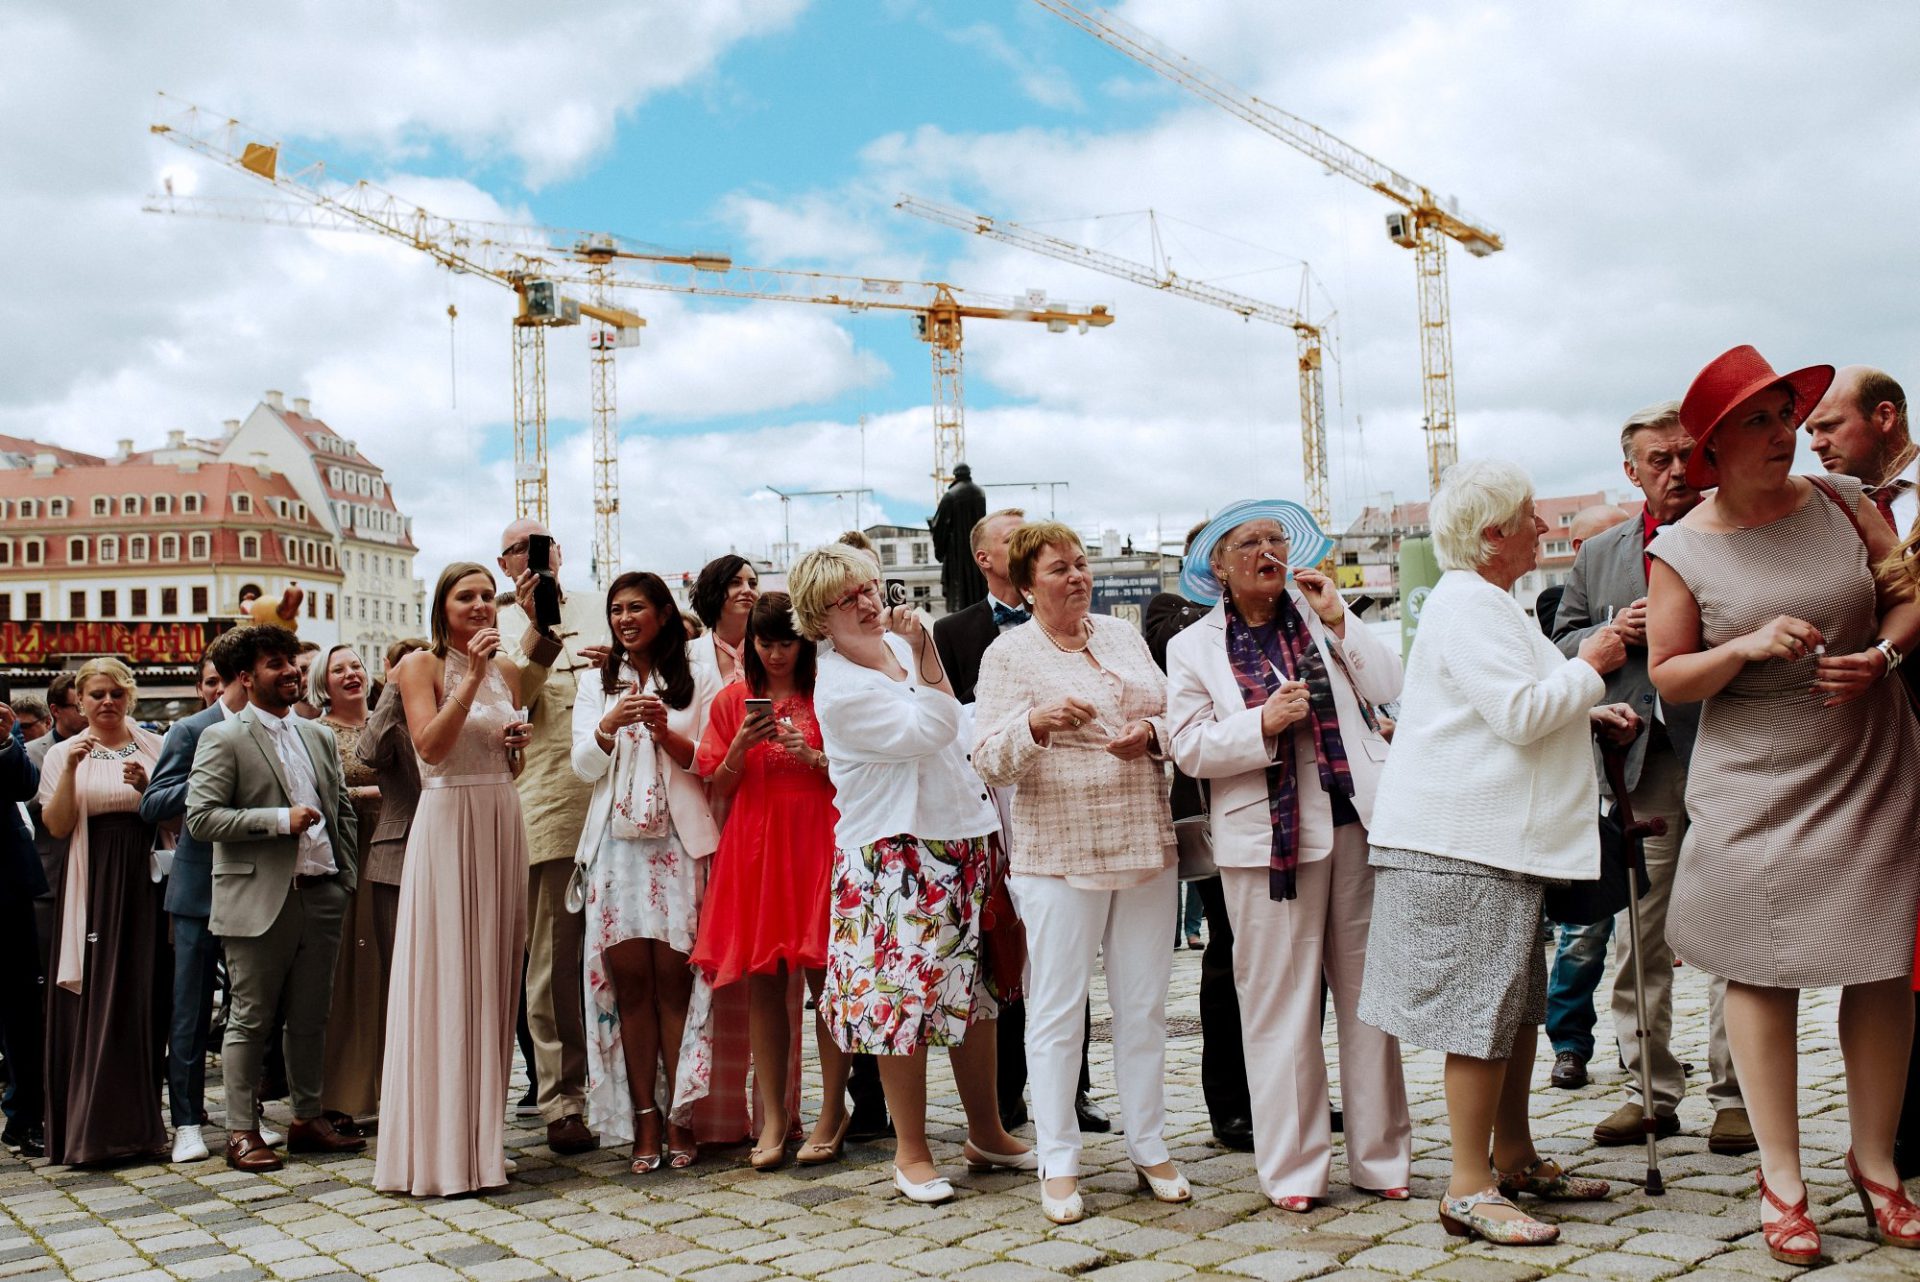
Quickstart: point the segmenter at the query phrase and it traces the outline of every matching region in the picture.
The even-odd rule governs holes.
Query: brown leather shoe
[[[232,1169],[252,1173],[259,1173],[283,1169],[283,1162],[267,1145],[257,1130],[230,1132],[225,1154],[227,1163]]]
[[[558,1121],[550,1123],[547,1128],[547,1146],[556,1153],[564,1155],[582,1154],[599,1148],[599,1139],[587,1128],[580,1114],[570,1114]]]
[[[366,1149],[365,1139],[341,1134],[324,1115],[309,1119],[295,1120],[288,1129],[287,1148],[290,1153],[323,1153],[356,1152]]]
[[[1643,1143],[1645,1139],[1643,1108],[1638,1102],[1628,1102],[1596,1126],[1592,1137],[1598,1146],[1621,1146]],[[1656,1114],[1654,1119],[1655,1137],[1661,1139],[1671,1138],[1680,1132],[1680,1124],[1677,1116],[1669,1114]]]
[[[1709,1152],[1722,1155],[1742,1155],[1757,1151],[1758,1146],[1746,1109],[1742,1107],[1729,1107],[1717,1110],[1708,1141]]]

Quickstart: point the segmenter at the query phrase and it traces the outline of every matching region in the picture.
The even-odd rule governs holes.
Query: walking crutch
[[[1616,802],[1628,877],[1627,909],[1633,938],[1632,959],[1639,1071],[1643,1110],[1642,1130],[1645,1136],[1647,1158],[1646,1193],[1657,1196],[1664,1194],[1664,1182],[1659,1168],[1658,1143],[1651,1091],[1652,1078],[1642,944],[1639,899],[1649,885],[1644,856],[1644,839],[1667,833],[1666,819],[1657,817],[1644,821],[1635,820],[1625,779],[1626,748],[1600,739],[1604,770]]]

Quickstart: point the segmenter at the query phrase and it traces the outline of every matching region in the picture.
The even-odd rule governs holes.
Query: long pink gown
[[[521,960],[525,945],[528,851],[521,811],[503,737],[508,723],[521,719],[503,678],[491,671],[481,685],[453,750],[439,766],[420,762],[422,789],[410,834],[399,895],[398,924],[390,982],[375,1184],[380,1191],[442,1196],[505,1185],[504,1129]],[[443,687],[455,689],[468,665],[464,655],[448,654]]]

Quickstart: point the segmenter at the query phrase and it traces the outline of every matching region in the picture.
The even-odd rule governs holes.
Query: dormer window
[[[156,515],[166,515],[172,513],[173,503],[172,496],[167,494],[159,494],[152,497],[151,504],[152,512]]]
[[[49,501],[49,517],[54,518],[63,518],[67,516],[69,511],[69,501],[65,498],[54,498]]]
[[[107,517],[112,515],[112,500],[103,496],[96,496],[92,501],[92,515],[96,517]]]
[[[18,501],[17,510],[17,516],[21,519],[32,519],[38,517],[38,501],[31,498],[24,498]]]
[[[136,495],[123,495],[120,501],[121,515],[139,515],[141,508],[141,498]]]
[[[234,512],[244,514],[252,512],[252,499],[249,494],[242,492],[233,495],[232,502]]]
[[[198,514],[202,509],[202,497],[197,493],[189,493],[181,496],[181,511],[186,514]]]

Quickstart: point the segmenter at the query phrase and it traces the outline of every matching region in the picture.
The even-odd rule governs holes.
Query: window
[[[130,590],[130,610],[133,617],[140,618],[147,616],[149,601],[149,591],[143,588]]]
[[[1570,539],[1553,539],[1546,541],[1545,550],[1548,555],[1570,555],[1571,547]]]
[[[204,533],[195,533],[189,536],[189,559],[198,560],[207,560],[210,555],[210,543],[209,536]]]
[[[119,540],[117,536],[101,536],[98,542],[98,560],[103,563],[119,561]]]
[[[1568,528],[1572,525],[1574,517],[1574,513],[1562,513],[1558,519],[1558,523],[1561,528]]]
[[[9,501],[4,499],[0,499],[0,518],[4,518],[8,514],[9,506]]]
[[[335,595],[331,592],[325,593],[325,618],[330,621],[335,619]]]
[[[295,519],[304,524],[308,519],[308,510],[304,502],[295,502],[293,506],[295,514]]]
[[[322,544],[321,549],[321,563],[326,568],[331,570],[334,566],[334,550],[331,544]]]
[[[69,502],[64,498],[56,498],[49,501],[49,516],[55,518],[62,518],[68,516]]]
[[[12,622],[12,598],[11,593],[0,593],[0,622]]]
[[[100,593],[100,617],[104,619],[118,618],[118,610],[117,589],[102,589]]]
[[[191,590],[192,613],[197,616],[203,616],[209,613],[208,590],[205,586],[195,586]]]
[[[112,515],[112,503],[110,499],[102,496],[96,496],[92,501],[92,514],[96,517],[105,517]]]
[[[328,481],[331,488],[337,489],[341,488],[341,470],[337,467],[330,467],[328,470]]]
[[[184,514],[198,514],[202,508],[202,497],[197,493],[189,493],[181,496],[181,509]]]
[[[251,513],[253,509],[251,496],[245,492],[233,494],[232,505],[234,512],[244,514]]]
[[[259,536],[249,533],[241,536],[240,543],[240,555],[242,559],[254,560],[259,558]]]
[[[892,567],[898,565],[897,546],[889,542],[881,545],[880,550],[882,567]]]
[[[70,564],[77,565],[86,564],[87,541],[83,538],[75,537],[68,540],[67,559]]]
[[[87,606],[86,595],[84,591],[70,591],[69,596],[69,618],[73,620],[83,620],[87,618]]]
[[[37,565],[43,563],[43,541],[39,539],[29,539],[23,543],[23,563],[31,565]]]
[[[311,618],[318,618],[319,597],[317,593],[307,593],[306,598],[307,617]]]
[[[384,498],[384,484],[382,480],[378,478],[374,478],[372,482],[372,489],[374,497],[379,498]]]
[[[178,560],[179,556],[179,537],[174,534],[163,534],[159,539],[158,547],[160,559],[168,561]]]
[[[151,501],[151,509],[154,515],[162,515],[171,514],[173,507],[173,501],[172,496],[165,494],[154,495]]]
[[[177,588],[167,587],[161,589],[161,608],[160,613],[164,616],[173,616],[178,614],[179,597]]]
[[[360,597],[357,602],[357,616],[360,621],[365,621],[366,617],[366,601],[364,597]]]
[[[138,495],[123,495],[121,499],[121,515],[138,515],[140,511],[141,501]]]
[[[0,540],[0,566],[12,565],[12,544],[10,540]]]
[[[40,619],[44,616],[43,597],[40,592],[25,592],[24,597],[24,604],[25,618],[31,621]]]
[[[18,501],[17,510],[17,516],[22,519],[28,519],[35,518],[38,514],[38,506],[37,501],[31,498],[24,498]]]
[[[912,545],[912,565],[927,565],[930,561],[930,543],[922,541],[915,541]]]
[[[316,543],[310,539],[302,542],[302,562],[310,565],[318,563],[318,552]]]
[[[128,560],[142,562],[148,561],[150,542],[149,537],[145,535],[132,535],[128,541]]]

